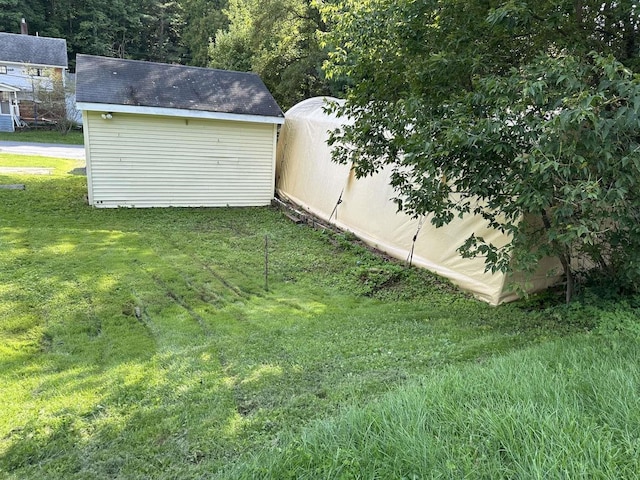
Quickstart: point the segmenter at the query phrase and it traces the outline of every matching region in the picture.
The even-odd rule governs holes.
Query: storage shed
[[[76,102],[83,115],[89,203],[97,207],[182,207],[255,206],[268,205],[274,196],[275,156],[278,126],[284,123],[284,115],[265,85],[256,74],[84,55],[77,55]]]
[[[325,98],[312,98],[299,103],[286,112],[286,122],[282,129],[278,143],[276,189],[279,195],[321,219],[353,233],[368,244],[398,259],[405,260],[443,276],[480,299],[495,305],[515,299],[517,295],[509,288],[511,283],[522,283],[522,275],[508,276],[500,272],[486,272],[483,258],[462,258],[457,250],[468,236],[474,233],[497,245],[504,245],[508,240],[508,236],[488,227],[483,217],[471,215],[456,219],[440,229],[432,225],[429,217],[413,218],[397,210],[392,198],[396,195],[390,183],[391,166],[371,176],[357,179],[350,165],[336,164],[331,159],[331,147],[327,144],[329,130],[336,129],[350,120],[327,114],[323,109]],[[523,286],[531,292],[545,288],[557,281],[557,274],[561,272],[556,260],[550,259],[541,265],[538,272]]]

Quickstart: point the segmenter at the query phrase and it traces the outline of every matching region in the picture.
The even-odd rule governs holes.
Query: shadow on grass
[[[236,414],[230,387],[225,385],[216,353],[210,353],[209,338],[201,325],[163,291],[159,291],[152,277],[139,268],[145,263],[150,270],[155,260],[153,251],[134,233],[89,230],[64,226],[52,227],[23,221],[3,229],[3,266],[0,276],[4,302],[12,302],[1,315],[2,324],[20,314],[35,319],[29,329],[0,329],[4,347],[0,362],[3,379],[2,404],[13,404],[14,412],[5,410],[0,445],[0,470],[31,478],[102,478],[121,475],[131,478],[164,471],[167,457],[175,464],[201,461],[204,455],[229,451],[229,440],[211,441],[212,445],[198,447],[205,437],[216,438],[218,432],[226,431]],[[168,273],[158,269],[152,274],[159,278]]]
[[[71,175],[86,176],[86,167],[77,167],[79,168],[75,168],[69,172],[67,173]]]
[[[5,418],[0,450],[2,470],[21,476],[66,477],[144,476],[175,468],[181,471],[204,461],[217,464],[230,460],[242,443],[241,414],[235,400],[233,381],[226,378],[210,324],[225,306],[247,303],[259,286],[242,267],[252,267],[240,253],[221,268],[199,257],[184,235],[192,232],[219,234],[207,225],[213,212],[192,209],[176,211],[98,211],[81,203],[84,184],[73,179],[25,179],[30,188],[24,196],[2,195],[3,241],[1,281],[3,294],[3,320],[26,314],[34,320],[30,328],[5,329],[0,335],[12,345],[2,357],[2,372],[6,376],[4,398],[16,402],[16,416]],[[234,215],[223,214],[221,220],[228,244],[217,250],[234,251],[244,237],[256,235],[244,225],[252,217],[269,217],[273,215],[239,209]],[[245,280],[241,286],[233,282],[234,276]]]
[[[0,414],[0,469],[18,477],[59,478],[200,478],[258,448],[277,442],[279,435],[349,404],[364,404],[397,386],[445,364],[481,359],[566,333],[564,326],[511,307],[495,309],[458,294],[427,274],[411,271],[393,284],[394,291],[411,291],[399,302],[362,284],[362,265],[387,265],[367,251],[329,242],[325,234],[292,224],[272,209],[95,209],[85,205],[86,180],[79,176],[36,178],[23,176],[28,190],[15,194],[0,191],[2,248],[0,255],[2,366],[2,403],[11,406]],[[264,236],[270,237],[270,290],[264,288]]]
[[[53,388],[64,389],[64,395],[49,393],[50,398],[36,398],[31,401],[42,406],[24,422],[14,426],[1,441],[7,445],[0,458],[1,471],[14,473],[23,478],[105,478],[109,477],[138,478],[158,477],[172,471],[192,471],[195,465],[203,462],[220,467],[232,455],[235,438],[231,434],[235,413],[229,390],[215,373],[202,372],[195,381],[176,377],[181,361],[160,356],[156,361],[165,361],[165,375],[152,369],[153,363],[130,363],[108,369],[84,369],[55,376],[42,384],[42,393],[32,392],[33,397],[38,397]]]

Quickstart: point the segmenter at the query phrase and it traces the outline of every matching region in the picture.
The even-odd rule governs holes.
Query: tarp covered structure
[[[472,233],[498,246],[503,245],[509,240],[506,236],[487,227],[486,221],[479,216],[468,215],[461,219],[456,218],[446,226],[437,229],[427,218],[414,219],[398,210],[392,199],[395,193],[390,185],[391,166],[370,177],[357,179],[350,165],[337,164],[331,160],[331,147],[327,144],[328,132],[342,124],[345,120],[328,114],[323,111],[324,98],[318,97],[303,101],[285,113],[285,123],[281,130],[277,148],[276,189],[280,197],[294,203],[311,214],[340,228],[351,232],[368,244],[398,259],[411,260],[411,264],[423,267],[449,279],[455,284],[479,298],[494,305],[517,298],[508,288],[514,279],[502,273],[486,272],[483,258],[463,259],[457,250]],[[546,265],[527,283],[527,290],[533,291],[548,287],[555,279],[547,275],[550,265]]]

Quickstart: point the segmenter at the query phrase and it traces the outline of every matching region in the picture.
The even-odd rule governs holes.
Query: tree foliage
[[[209,38],[213,36],[216,30],[225,26],[225,17],[221,10],[227,3],[221,0],[213,2],[208,0],[142,0],[135,2],[124,0],[33,0],[28,2],[15,0],[0,0],[0,31],[19,33],[21,17],[28,21],[30,34],[66,38],[72,65],[76,53],[80,53],[167,62],[205,64]]]
[[[323,19],[315,2],[308,0],[230,0],[228,9],[229,27],[227,31],[219,31],[211,48],[211,66],[221,68],[242,71],[253,71],[259,74],[280,104],[285,109],[306,98],[335,93],[341,86],[326,79],[321,67],[328,54],[320,45],[318,32],[327,32],[327,24]]]
[[[340,82],[329,81],[321,69],[327,57],[327,50],[320,46],[318,32],[327,32],[328,24],[321,16],[316,0],[142,0],[135,2],[124,0],[34,0],[27,2],[16,0],[0,0],[0,31],[19,32],[21,18],[27,18],[31,34],[66,38],[72,70],[76,53],[205,66],[242,71],[254,71],[260,75],[281,105],[286,108],[305,98],[318,95],[336,94],[341,88]]]
[[[193,65],[205,67],[209,65],[209,47],[215,38],[216,34],[219,30],[225,30],[228,26],[228,19],[224,11],[227,7],[227,0],[180,0],[184,24],[182,30],[182,41],[188,49],[190,57],[189,63]]]
[[[460,240],[460,254],[485,256],[488,271],[533,270],[541,258],[554,255],[561,261],[567,280],[567,299],[571,297],[576,269],[597,267],[602,274],[634,290],[640,286],[640,270],[636,258],[640,252],[639,208],[640,204],[640,145],[638,113],[640,106],[640,82],[633,72],[639,68],[637,8],[631,2],[571,1],[446,1],[376,0],[361,2],[347,0],[323,9],[328,18],[340,18],[326,41],[336,46],[326,67],[330,76],[346,76],[351,83],[345,105],[331,107],[355,121],[332,134],[335,160],[353,164],[358,176],[369,175],[388,163],[394,166],[393,182],[399,208],[413,215],[429,215],[434,225],[443,226],[456,216],[471,214],[482,215],[492,227],[510,235],[507,245],[494,245],[477,236]]]

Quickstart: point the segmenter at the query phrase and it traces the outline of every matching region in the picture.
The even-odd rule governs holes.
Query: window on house
[[[0,92],[0,114],[7,115],[11,114],[10,113],[10,94],[7,92]]]
[[[28,75],[33,76],[42,76],[42,70],[38,68],[29,68],[28,71]]]
[[[0,74],[6,74],[7,72],[7,66],[5,65],[0,65]]]

